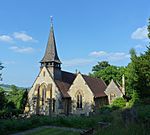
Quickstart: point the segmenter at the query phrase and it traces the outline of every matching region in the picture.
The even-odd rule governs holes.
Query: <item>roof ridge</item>
[[[100,81],[104,80],[102,78],[90,77],[92,76],[81,74],[82,75],[96,80]]]
[[[76,75],[76,73],[74,73],[66,71],[61,70],[61,72],[67,73],[71,74]]]

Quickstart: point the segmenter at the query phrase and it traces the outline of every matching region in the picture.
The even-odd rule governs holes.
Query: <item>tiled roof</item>
[[[96,99],[98,97],[103,97],[107,95],[104,93],[104,92],[107,86],[106,86],[105,82],[101,79],[94,78],[89,76],[83,75],[83,77],[87,84],[89,86],[93,93]]]
[[[61,95],[62,93],[63,97],[67,97],[65,98],[70,97],[68,93],[66,92],[69,90],[70,86],[70,84],[64,82],[59,80],[55,80],[55,84],[56,83],[58,87],[61,92]]]
[[[103,80],[91,77],[84,75],[82,75],[87,84],[93,93],[96,99],[98,97],[103,97],[107,95],[104,92],[107,86],[106,85]],[[71,73],[63,71],[62,72],[62,80],[55,80],[55,81],[61,92],[64,97],[70,97],[68,93],[68,91],[74,80],[76,76],[76,74]]]
[[[55,80],[56,83],[59,89],[64,97],[70,97],[68,93],[68,91],[74,80],[76,76],[76,74],[71,73],[64,71],[62,71],[62,80]]]

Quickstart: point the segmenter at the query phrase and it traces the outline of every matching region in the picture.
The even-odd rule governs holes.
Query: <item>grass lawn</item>
[[[39,130],[41,131],[36,131],[32,133],[26,134],[27,135],[80,135],[80,133],[79,132],[71,131],[67,131],[62,129],[52,128],[48,128],[44,129]]]
[[[78,132],[74,132],[71,130],[65,130],[61,128],[57,128],[49,127],[44,129],[34,130],[35,127],[36,128],[44,126],[49,126],[64,127],[69,128],[84,129],[95,128],[95,135],[146,135],[150,135],[150,102],[146,100],[135,105],[134,108],[136,111],[137,118],[135,121],[129,120],[131,119],[130,116],[131,117],[127,112],[127,115],[129,118],[125,121],[123,118],[123,111],[125,111],[125,109],[131,109],[129,108],[124,108],[117,110],[115,110],[109,107],[102,108],[99,113],[98,115],[94,115],[89,117],[82,116],[71,116],[65,117],[57,116],[59,117],[39,116],[32,116],[31,118],[19,119],[14,119],[0,120],[0,135],[6,135],[14,133],[18,133],[23,132],[27,134],[25,135],[77,135],[81,134]],[[106,129],[101,128],[98,126],[98,122],[109,122],[111,125]],[[26,132],[27,130],[31,130],[33,129],[34,131],[30,132]]]

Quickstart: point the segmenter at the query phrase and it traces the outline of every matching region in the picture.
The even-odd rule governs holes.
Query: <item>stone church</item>
[[[40,71],[31,88],[28,95],[29,107],[29,113],[31,114],[54,115],[63,114],[67,115],[71,114],[75,114],[82,115],[80,114],[88,115],[96,109],[100,107],[109,103],[111,103],[110,100],[110,96],[111,98],[113,92],[113,98],[124,96],[121,89],[116,87],[117,85],[114,83],[110,83],[110,86],[107,87],[105,83],[102,79],[98,79],[87,76],[80,73],[71,73],[66,71],[62,71],[61,68],[61,61],[58,56],[55,39],[53,25],[52,21],[51,23],[50,34],[49,36],[47,45],[44,57],[42,59],[40,62],[41,64]],[[122,94],[117,94],[120,93]]]

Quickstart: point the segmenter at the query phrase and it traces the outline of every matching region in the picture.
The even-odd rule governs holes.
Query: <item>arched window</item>
[[[46,89],[44,87],[42,90],[42,105],[44,105],[44,101],[46,100]]]
[[[110,94],[110,99],[111,101],[115,99],[116,95],[113,93]]]
[[[82,96],[80,92],[77,94],[77,108],[82,108]]]
[[[43,71],[43,77],[45,77],[45,71]]]
[[[46,98],[46,84],[43,83],[40,87],[40,95],[42,102],[41,102],[43,106],[45,104]]]

